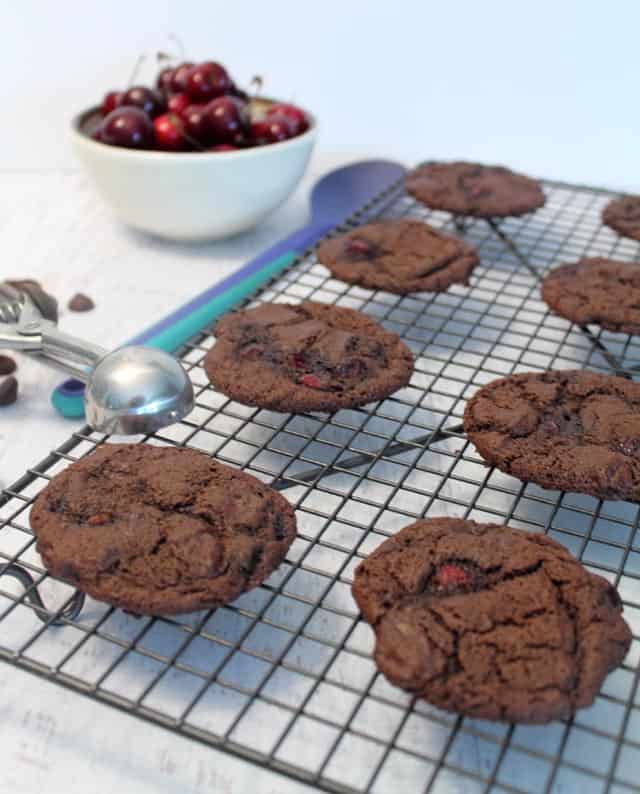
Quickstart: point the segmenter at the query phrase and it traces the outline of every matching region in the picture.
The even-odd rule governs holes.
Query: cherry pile
[[[124,91],[110,91],[105,95],[101,105],[102,120],[92,137],[103,144],[139,149],[153,149],[173,152],[192,151],[228,151],[280,142],[299,135],[308,129],[309,123],[303,110],[291,104],[252,101],[246,93],[238,88],[222,65],[212,61],[197,64],[186,62],[163,68],[158,74],[155,88],[133,86]]]

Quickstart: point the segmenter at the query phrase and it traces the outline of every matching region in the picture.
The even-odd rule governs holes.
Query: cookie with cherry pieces
[[[504,167],[465,162],[435,162],[421,166],[407,176],[405,183],[408,193],[430,208],[447,211],[458,215],[485,218],[521,215],[542,207],[545,202],[545,195],[539,183],[533,179]]]
[[[640,334],[640,268],[638,264],[595,257],[582,259],[575,263],[565,264],[553,269],[545,276],[541,288],[542,298],[554,312],[579,325],[596,324],[610,331],[632,334]]]
[[[612,200],[602,211],[602,222],[621,235],[636,240],[640,240],[640,196],[631,195]]]
[[[295,513],[286,499],[254,477],[219,463],[197,450],[139,444],[104,444],[57,475],[38,496],[29,516],[37,539],[37,548],[48,571],[93,597],[136,614],[163,615],[216,607],[231,601],[264,581],[280,565],[296,535]]]
[[[216,342],[205,358],[204,367],[209,378],[216,388],[233,399],[245,404],[284,412],[329,411],[356,407],[388,396],[408,383],[413,370],[413,354],[396,334],[386,330],[374,320],[355,310],[311,301],[296,304],[266,304],[232,313],[219,320],[215,329]]]
[[[466,284],[470,274],[479,261],[475,248],[470,244],[420,221],[405,219],[368,224],[322,242],[317,251],[318,261],[329,269],[334,277],[346,282],[398,294],[408,294],[421,291],[442,292],[455,283]]]
[[[519,479],[533,482],[545,488],[578,492],[605,499],[640,500],[640,385],[626,379],[587,371],[558,370],[541,373],[525,373],[513,375],[491,382],[480,389],[467,403],[464,414],[464,431],[486,462]]]
[[[587,571],[562,545],[544,535],[453,518],[433,518],[414,522],[380,545],[355,571],[352,592],[364,618],[375,631],[375,663],[389,681],[443,709],[477,718],[539,724],[566,717],[592,703],[606,675],[623,661],[631,642],[631,633],[621,614],[621,601],[615,589],[605,579]]]

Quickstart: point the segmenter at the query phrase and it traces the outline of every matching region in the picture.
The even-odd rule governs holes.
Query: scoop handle
[[[91,374],[96,365],[107,353],[106,349],[65,333],[52,324],[47,323],[42,326],[41,337],[41,347],[40,356],[46,360],[50,360],[76,378],[86,382],[90,379]]]

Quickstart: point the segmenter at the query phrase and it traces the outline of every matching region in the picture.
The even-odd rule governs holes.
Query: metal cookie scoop
[[[123,347],[112,352],[59,331],[54,323],[45,319],[29,296],[5,283],[0,283],[0,347],[22,351],[40,356],[48,363],[68,373],[85,383],[85,412],[88,423],[99,432],[128,435],[135,434],[149,434],[186,416],[194,407],[194,395],[191,383],[185,371],[177,360],[165,352],[141,346]]]

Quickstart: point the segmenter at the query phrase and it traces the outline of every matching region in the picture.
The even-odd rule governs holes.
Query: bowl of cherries
[[[250,96],[238,88],[223,65],[210,61],[197,64],[186,62],[160,70],[154,87],[135,85],[124,91],[109,91],[100,105],[80,113],[72,122],[72,142],[76,153],[103,198],[124,223],[145,232],[177,240],[211,240],[231,236],[255,226],[287,199],[302,177],[313,149],[317,125],[312,115],[294,104]]]

